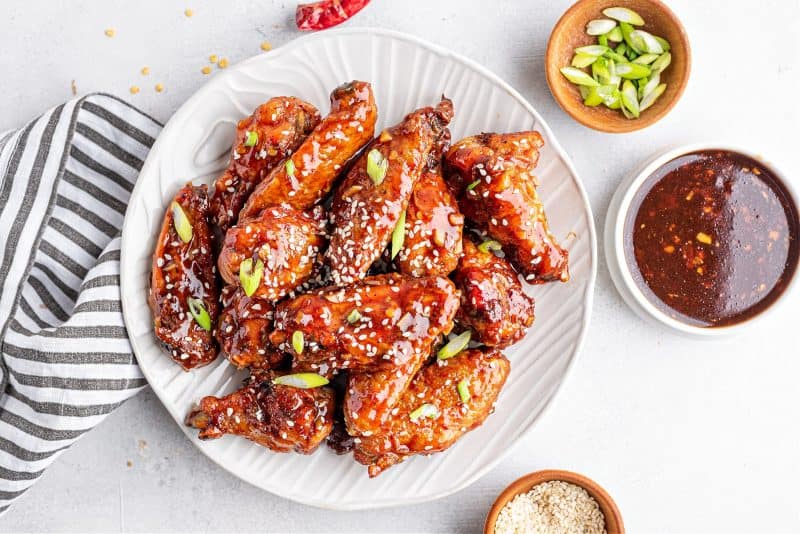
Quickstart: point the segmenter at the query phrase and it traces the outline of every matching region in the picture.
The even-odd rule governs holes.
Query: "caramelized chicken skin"
[[[549,229],[543,205],[536,191],[536,180],[533,174],[543,142],[539,132],[527,131],[507,134],[485,133],[463,139],[450,148],[446,157],[446,176],[457,195],[459,206],[464,215],[500,242],[507,257],[529,283],[541,283],[557,280],[568,281],[568,252],[558,244]]]
[[[440,161],[437,157],[435,163],[424,171],[415,186],[406,212],[405,225],[405,235],[403,247],[395,259],[398,270],[402,273],[418,277],[436,275],[446,276],[456,268],[462,252],[462,237],[464,222],[464,217],[460,212],[454,196],[442,178]]]
[[[331,269],[331,278],[336,285],[351,283],[364,277],[371,266],[384,250],[401,215],[406,209],[413,189],[428,161],[431,152],[442,139],[450,135],[446,127],[453,115],[452,102],[445,98],[435,107],[425,107],[408,114],[399,124],[383,132],[361,155],[336,191],[331,209],[331,221],[334,227],[326,260]],[[384,174],[376,180],[367,174],[368,160],[373,150],[380,154],[380,159],[389,162]]]
[[[189,182],[176,195],[166,212],[153,256],[149,300],[154,318],[154,330],[155,334],[177,363],[186,370],[206,365],[217,357],[217,348],[212,335],[212,328],[216,321],[218,309],[218,290],[212,253],[212,239],[208,219],[209,205],[206,186],[194,186]],[[190,313],[190,303],[201,306],[208,315],[207,330]],[[176,230],[175,217],[177,212],[182,229],[184,238],[189,237],[185,243]]]
[[[196,408],[187,416],[186,425],[200,429],[199,438],[204,440],[218,438],[225,434],[234,434],[244,437],[276,452],[288,452],[293,451],[304,454],[312,453],[332,431],[335,402],[335,392],[329,387],[302,389],[291,386],[274,384],[272,380],[280,374],[273,371],[256,372],[244,387],[222,398],[210,396],[204,397]]]
[[[456,319],[458,323],[471,329],[473,333],[472,339],[494,347],[506,347],[522,339],[534,320],[534,299],[525,294],[517,274],[507,260],[499,257],[490,251],[481,252],[469,238],[464,238],[464,254],[453,276],[453,280],[461,292],[461,304]]]
[[[300,210],[307,209],[319,201],[328,193],[340,171],[347,163],[373,136],[377,113],[371,86],[367,82],[353,81],[336,88],[331,95],[331,113],[321,121],[284,164],[278,166],[260,182],[248,199],[240,214],[240,218],[256,216],[265,207],[286,203]]]
[[[510,362],[497,349],[469,349],[448,360],[438,361],[423,368],[414,378],[381,430],[370,436],[363,436],[355,446],[354,457],[360,463],[367,465],[370,477],[374,477],[393,465],[415,454],[431,454],[445,450],[467,432],[481,425],[492,411],[495,403],[510,371]],[[458,389],[460,383],[466,384],[465,389],[468,397],[465,403]]]
[[[218,260],[220,273],[225,282],[232,285],[241,285],[240,266],[244,260],[251,259],[254,267],[260,260],[264,271],[254,295],[269,301],[276,301],[311,278],[322,261],[321,250],[325,243],[325,220],[320,209],[309,213],[297,210],[288,205],[268,207],[256,217],[243,219],[227,231]]]
[[[285,356],[269,344],[268,337],[271,331],[274,306],[270,301],[254,296],[248,297],[241,288],[234,286],[226,286],[222,292],[222,302],[223,306],[216,331],[216,337],[223,353],[233,365],[240,369],[247,367],[262,369],[276,368],[284,362]]]
[[[238,122],[229,168],[216,180],[211,201],[212,220],[224,230],[236,222],[239,212],[256,185],[273,169],[296,150],[301,143],[318,124],[320,120],[319,112],[313,105],[293,97],[275,97],[256,108],[252,115]]]
[[[419,355],[427,353],[435,340],[452,329],[454,316],[459,303],[458,293],[451,281],[441,277],[414,278],[397,274],[372,276],[350,286],[340,288],[330,287],[309,292],[278,304],[275,311],[274,330],[270,336],[271,343],[276,347],[291,354],[297,363],[327,376],[341,369],[350,369],[355,372],[366,372],[395,369]],[[299,353],[293,345],[293,338],[301,334],[303,342]]]

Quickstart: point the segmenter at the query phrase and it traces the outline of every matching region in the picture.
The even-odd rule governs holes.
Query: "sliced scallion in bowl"
[[[654,104],[667,88],[667,83],[661,83],[662,74],[671,64],[670,45],[668,41],[643,29],[646,21],[633,10],[622,7],[611,7],[603,10],[604,17],[588,21],[585,33],[596,38],[597,43],[576,48],[570,65],[560,69],[563,76],[578,87],[584,104],[590,107],[605,106],[610,109],[619,110],[629,119],[635,119]]]

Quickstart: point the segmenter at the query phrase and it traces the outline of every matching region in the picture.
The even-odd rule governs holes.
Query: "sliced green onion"
[[[309,389],[324,386],[330,383],[328,379],[320,375],[313,373],[297,373],[277,377],[272,380],[273,384],[293,387],[303,389]]]
[[[466,189],[468,190],[472,190],[479,184],[481,180],[479,179],[476,180],[467,185]]]
[[[189,308],[189,312],[200,327],[207,331],[211,331],[211,319],[202,299],[192,298],[187,298],[187,303]]]
[[[288,159],[285,163],[285,169],[286,173],[290,178],[294,178],[295,177],[296,167],[292,159]]]
[[[623,41],[623,37],[622,32],[619,26],[615,26],[611,31],[606,34],[606,40],[620,43]]]
[[[246,131],[246,139],[244,143],[246,147],[251,147],[255,146],[258,142],[258,133],[255,131]]]
[[[604,54],[604,57],[610,60],[616,61],[621,63],[628,62],[628,60],[626,56],[610,50],[610,51]]]
[[[622,7],[611,7],[603,10],[604,15],[610,18],[621,22],[639,26],[644,25],[644,19],[637,13],[630,9]]]
[[[615,73],[624,79],[639,79],[649,77],[651,74],[651,69],[644,65],[633,63],[622,63],[615,66]]]
[[[631,34],[631,38],[638,44],[640,49],[648,53],[659,54],[663,53],[664,51],[660,43],[656,40],[654,36],[648,32],[641,30],[634,30]]]
[[[455,356],[465,348],[466,348],[471,338],[471,331],[467,330],[459,335],[452,339],[438,351],[437,356],[438,360],[444,360],[449,359]]]
[[[654,37],[658,42],[661,46],[664,51],[667,52],[671,50],[671,47],[669,43],[666,39],[654,35]]]
[[[660,83],[660,74],[656,73],[645,83],[641,85],[641,80],[638,94],[640,101],[646,96],[656,89]]]
[[[628,119],[635,119],[636,117],[623,105],[621,105],[620,108],[624,116]]]
[[[615,103],[619,101],[619,91],[616,85],[606,85],[596,88],[596,91],[602,100],[602,103],[608,107],[610,107]]]
[[[624,55],[627,51],[627,44],[624,42],[620,42],[620,43],[614,50],[617,54]]]
[[[586,32],[588,35],[597,36],[604,34],[606,34],[611,31],[617,26],[617,22],[613,20],[607,19],[596,19],[589,22],[586,27]]]
[[[304,347],[304,335],[302,331],[296,329],[292,336],[292,346],[297,355],[302,354]]]
[[[375,185],[378,185],[382,183],[388,169],[388,160],[382,155],[380,151],[376,149],[371,149],[367,156],[367,174]]]
[[[628,55],[632,49],[635,53],[640,53],[641,51],[633,41],[631,37],[631,33],[635,30],[630,24],[626,23],[621,23],[620,26],[624,41],[627,46],[626,47],[625,54]]]
[[[600,45],[589,45],[587,46],[579,47],[575,49],[575,53],[578,54],[597,56],[601,56],[602,55],[609,50],[609,47]]]
[[[583,101],[584,105],[591,107],[595,107],[603,103],[603,99],[598,93],[598,89],[601,87],[590,87],[592,88],[581,87],[581,89],[585,89],[585,91],[581,91],[584,100]]]
[[[658,54],[646,53],[633,60],[633,63],[638,64],[644,65],[648,65],[654,62],[659,56]]]
[[[572,58],[571,66],[578,68],[583,68],[588,66],[595,62],[600,56],[596,56],[584,54],[577,54]]]
[[[580,85],[591,86],[598,86],[600,84],[585,72],[576,68],[570,67],[564,67],[559,70],[570,82]]]
[[[485,253],[489,253],[491,249],[491,251],[498,251],[502,250],[502,245],[498,241],[489,239],[483,242],[477,247],[480,252]]]
[[[645,95],[642,100],[640,104],[640,111],[644,111],[653,105],[657,99],[661,96],[666,89],[667,85],[665,84],[660,84],[654,89],[650,92]]]
[[[173,200],[171,207],[173,218],[173,225],[178,235],[183,242],[187,243],[191,241],[193,234],[193,230],[187,215],[180,204]]]
[[[637,91],[633,83],[629,80],[624,80],[622,88],[621,97],[623,108],[628,110],[632,116],[638,118],[640,112],[639,105],[637,98]]]
[[[636,59],[640,54],[640,53],[632,48],[629,47],[626,53],[626,56],[630,62]]]
[[[353,309],[348,315],[346,318],[349,324],[354,324],[359,321],[362,317],[361,313],[356,309]]]
[[[596,80],[602,84],[606,84],[610,83],[611,73],[609,69],[608,60],[600,56],[592,65],[592,74],[595,80]]]
[[[402,248],[405,240],[405,225],[406,213],[404,210],[400,215],[400,216],[392,232],[391,245],[391,259],[395,258]]]
[[[265,267],[263,261],[260,259],[256,259],[254,265],[253,258],[247,258],[240,263],[239,270],[239,277],[242,288],[247,296],[252,296],[258,288],[262,279]]]
[[[421,418],[434,418],[439,417],[440,413],[437,407],[433,404],[425,403],[420,406],[409,414],[409,417],[412,422],[415,422]]]
[[[457,389],[459,396],[461,400],[464,404],[468,403],[471,398],[471,395],[469,387],[469,380],[465,378],[460,381],[457,385]]]
[[[607,37],[606,34],[601,35],[597,36],[598,44],[605,46],[609,46],[609,42]]]
[[[667,52],[659,56],[650,66],[652,72],[657,73],[661,73],[670,65],[671,61],[671,53]]]

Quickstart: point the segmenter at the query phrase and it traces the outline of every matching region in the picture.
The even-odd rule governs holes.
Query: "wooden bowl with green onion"
[[[603,132],[622,133],[638,130],[654,124],[668,113],[677,103],[686,87],[691,69],[691,52],[688,37],[681,23],[669,7],[659,0],[579,0],[565,12],[556,24],[550,36],[545,58],[546,77],[551,91],[558,104],[572,117],[583,125]],[[561,72],[564,67],[578,68],[603,88],[576,85]],[[601,59],[597,64],[582,65],[593,58],[583,53],[574,67],[576,49],[591,45],[607,46],[609,50],[597,56]],[[615,75],[616,71],[630,71],[630,64],[637,62],[651,72],[648,77],[627,80]],[[612,61],[615,65],[612,79],[604,78],[602,74]],[[621,41],[609,40],[609,36],[619,38],[623,28],[628,29]],[[601,34],[611,25],[610,20],[618,24],[612,32]],[[606,20],[589,27],[594,36],[586,32],[590,21]],[[624,8],[610,13],[615,17],[603,13],[610,8]],[[627,118],[634,114],[629,109],[638,111],[638,118]],[[658,36],[660,44],[655,44],[650,36]],[[666,68],[660,69],[666,59],[668,63]],[[582,79],[583,84],[595,83]],[[624,92],[626,105],[622,105]],[[624,52],[621,58],[617,50]],[[631,30],[640,30],[632,34]]]

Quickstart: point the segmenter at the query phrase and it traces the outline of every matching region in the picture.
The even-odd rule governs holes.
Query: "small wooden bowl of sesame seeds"
[[[489,512],[484,527],[484,534],[499,534],[524,531],[571,532],[620,534],[625,532],[622,517],[615,503],[608,493],[594,481],[577,473],[561,470],[544,470],[525,475],[508,486],[497,498]]]

